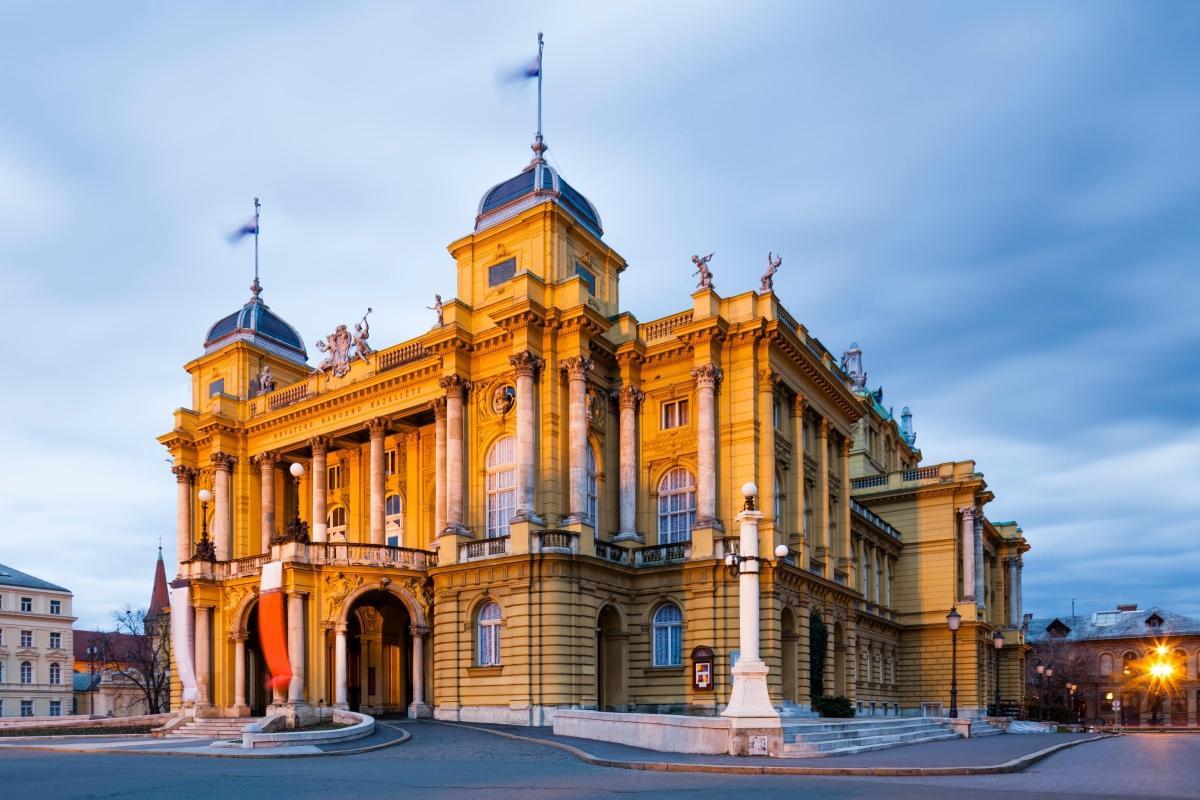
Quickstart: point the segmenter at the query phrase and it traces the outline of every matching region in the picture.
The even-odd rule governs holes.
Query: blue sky
[[[190,396],[182,364],[199,353],[207,326],[246,300],[251,248],[230,248],[222,236],[249,215],[252,196],[263,197],[263,297],[311,341],[370,307],[377,346],[409,338],[429,323],[429,297],[454,294],[454,268],[444,246],[470,230],[480,194],[527,163],[534,116],[532,87],[499,86],[497,72],[531,57],[537,30],[546,31],[546,136],[555,165],[600,208],[608,242],[628,259],[621,305],[646,320],[688,304],[692,253],[713,251],[716,290],[729,294],[755,287],[769,249],[785,255],[776,286],[790,310],[835,352],[858,340],[873,385],[883,384],[886,404],[911,406],[927,463],[973,457],[996,494],[989,516],[1020,521],[1035,548],[1026,556],[1026,609],[1044,615],[1138,601],[1200,615],[1195,576],[1200,572],[1200,277],[1200,161],[1194,155],[1200,123],[1200,7],[1190,3],[784,3],[588,4],[208,3],[204,4],[7,2],[0,9],[0,303],[9,332],[31,345],[9,355],[0,409],[0,561],[73,588],[82,625],[103,624],[113,607],[146,603],[158,537],[172,560],[174,483],[155,438]]]

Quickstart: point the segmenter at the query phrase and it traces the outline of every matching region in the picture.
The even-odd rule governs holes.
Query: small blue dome
[[[300,363],[307,363],[307,353],[302,339],[295,329],[272,311],[260,298],[261,287],[256,278],[251,287],[252,297],[241,309],[221,319],[210,328],[204,344],[206,354],[212,352],[234,341],[245,341],[281,356]]]
[[[539,134],[532,146],[535,156],[532,162],[519,174],[490,188],[483,196],[479,205],[475,230],[479,232],[540,203],[553,202],[564,208],[581,224],[597,237],[602,236],[603,232],[599,215],[595,207],[581,194],[562,179],[554,168],[547,164],[542,155],[546,149]]]

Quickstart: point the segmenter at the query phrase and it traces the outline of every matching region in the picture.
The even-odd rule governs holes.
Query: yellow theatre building
[[[159,440],[172,454],[177,485],[178,574],[174,586],[189,586],[189,619],[194,632],[195,714],[239,717],[333,705],[361,711],[528,725],[548,724],[558,708],[717,714],[728,700],[738,645],[738,585],[723,561],[736,548],[742,484],[759,486],[760,553],[786,544],[788,555],[762,563],[761,645],[773,701],[786,713],[806,714],[815,695],[845,695],[861,714],[943,714],[949,703],[951,653],[946,614],[954,606],[964,618],[958,636],[958,706],[964,716],[985,712],[999,679],[1003,704],[1020,700],[1024,653],[1020,563],[1027,544],[1016,524],[989,522],[984,509],[993,496],[972,460],[923,466],[908,413],[897,422],[867,385],[857,346],[837,359],[785,309],[768,273],[752,290],[719,295],[706,259],[695,258],[703,283],[678,313],[642,323],[620,306],[618,289],[627,261],[605,243],[599,213],[545,161],[540,135],[527,168],[484,193],[471,233],[450,244],[458,296],[439,305],[434,326],[413,322],[413,339],[373,351],[361,332],[341,326],[320,342],[322,363],[310,367],[303,338],[265,303],[256,278],[249,302],[211,327],[201,354],[186,364],[192,397]],[[282,561],[292,682],[269,696],[257,623],[259,576],[267,561]],[[185,706],[177,684],[172,705]]]

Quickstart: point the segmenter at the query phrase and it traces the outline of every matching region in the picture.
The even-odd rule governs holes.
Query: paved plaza
[[[243,760],[125,754],[58,753],[23,750],[0,750],[0,782],[7,798],[212,798],[285,796],[289,798],[362,798],[365,789],[377,796],[466,800],[470,798],[614,798],[646,795],[658,798],[920,798],[926,800],[973,798],[1168,798],[1200,797],[1200,736],[1181,734],[1123,736],[1087,743],[1056,753],[1019,774],[979,776],[891,778],[727,775],[708,773],[661,773],[590,766],[569,753],[540,744],[520,741],[475,729],[408,721],[401,724],[413,735],[409,742],[370,753],[337,757]],[[886,762],[915,761],[955,763],[967,742],[946,742],[887,751]],[[996,737],[985,745],[997,756],[1016,748],[1037,749],[1011,740],[1038,739],[1053,744],[1057,737]]]

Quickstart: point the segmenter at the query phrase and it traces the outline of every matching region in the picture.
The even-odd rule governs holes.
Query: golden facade
[[[760,553],[787,544],[788,556],[762,566],[762,649],[775,701],[802,713],[814,692],[848,696],[866,713],[915,713],[948,703],[949,647],[944,615],[955,603],[966,619],[960,637],[959,707],[970,713],[990,701],[993,631],[1006,631],[1005,672],[1020,681],[1019,556],[1026,546],[1018,528],[990,523],[981,510],[992,497],[971,461],[922,467],[909,424],[899,425],[866,388],[857,356],[840,362],[785,310],[765,275],[761,289],[722,297],[708,284],[692,294],[689,308],[645,323],[620,308],[617,288],[627,262],[605,243],[596,209],[543,161],[539,141],[530,167],[486,193],[472,233],[449,245],[457,273],[457,297],[439,306],[438,325],[409,341],[373,352],[344,328],[321,343],[326,361],[314,371],[298,335],[263,305],[257,280],[247,307],[214,325],[204,354],[185,366],[192,379],[192,407],[176,410],[173,430],[159,438],[173,456],[178,484],[179,579],[191,585],[201,710],[231,715],[324,704],[470,720],[542,725],[561,707],[715,713],[727,701],[738,640],[737,585],[722,560],[738,546],[735,524],[744,482],[760,486]],[[293,685],[266,697],[254,623],[258,574],[267,560],[283,561]],[[695,667],[705,648],[714,656],[707,686]],[[214,493],[210,504],[196,502],[201,487]]]

